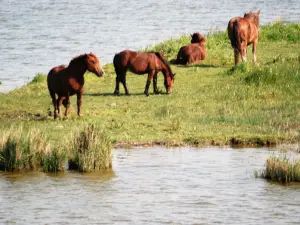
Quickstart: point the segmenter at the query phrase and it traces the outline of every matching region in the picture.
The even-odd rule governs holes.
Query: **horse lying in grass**
[[[157,86],[157,76],[158,72],[162,72],[164,76],[164,85],[168,94],[172,91],[172,86],[174,82],[174,78],[175,74],[173,74],[170,66],[168,62],[163,58],[161,54],[157,52],[153,53],[140,52],[136,52],[128,50],[124,50],[114,56],[113,62],[116,74],[116,84],[114,94],[120,95],[119,86],[120,81],[123,85],[125,90],[125,94],[129,96],[129,92],[126,83],[126,73],[128,70],[133,73],[141,75],[144,74],[148,74],[148,78],[145,87],[144,93],[147,97],[149,94],[149,88],[152,78],[153,80],[153,89],[155,94],[159,93]]]
[[[234,50],[235,65],[239,65],[239,55],[241,55],[242,59],[243,62],[247,60],[247,55],[246,57],[247,50],[247,46],[253,44],[252,52],[253,54],[253,58],[254,64],[256,61],[256,47],[258,39],[259,21],[260,10],[257,13],[253,12],[245,13],[243,18],[239,17],[235,17],[230,20],[228,24],[228,36],[231,42],[231,44]]]
[[[173,63],[177,64],[188,65],[199,62],[200,61],[205,59],[206,55],[206,51],[205,44],[207,39],[201,34],[199,33],[194,33],[194,34],[190,36],[192,37],[191,44],[181,47],[177,55],[177,56],[176,60],[173,60]]]
[[[78,116],[81,116],[81,112],[82,96],[84,89],[84,75],[87,70],[91,72],[100,77],[104,74],[104,72],[96,55],[91,53],[89,54],[84,54],[74,58],[71,60],[68,66],[62,65],[52,68],[48,74],[47,81],[48,88],[52,101],[54,108],[54,119],[60,116],[60,108],[62,104],[66,107],[65,116],[68,116],[70,103],[70,96],[77,94],[77,112]],[[59,97],[56,99],[56,95]]]

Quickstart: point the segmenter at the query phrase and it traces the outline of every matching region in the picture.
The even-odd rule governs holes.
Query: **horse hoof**
[[[121,94],[118,92],[114,92],[115,97],[116,96],[119,96]]]

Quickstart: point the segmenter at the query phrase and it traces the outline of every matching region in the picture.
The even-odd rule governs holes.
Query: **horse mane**
[[[70,61],[69,66],[79,62],[80,61],[84,59],[87,55],[88,54],[82,54],[80,55],[75,57]]]
[[[167,67],[170,72],[171,76],[172,77],[173,77],[173,73],[171,69],[171,67],[169,61],[168,61],[162,56],[160,52],[154,52],[154,53]]]

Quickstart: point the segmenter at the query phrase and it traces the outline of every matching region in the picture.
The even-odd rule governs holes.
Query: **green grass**
[[[86,76],[85,90],[82,107],[83,118],[76,117],[76,97],[71,97],[71,116],[68,120],[62,119],[54,122],[52,116],[48,116],[49,108],[53,113],[53,108],[47,88],[45,76],[38,75],[32,82],[22,88],[14,90],[6,94],[0,94],[0,128],[2,133],[13,125],[16,127],[21,126],[27,129],[35,127],[41,130],[52,142],[61,143],[72,133],[79,129],[84,129],[86,124],[97,123],[100,129],[105,131],[115,145],[130,144],[143,144],[154,143],[170,145],[179,145],[183,144],[194,145],[224,145],[228,144],[239,145],[264,145],[280,143],[294,143],[300,140],[300,80],[299,70],[300,28],[300,24],[292,24],[274,23],[276,24],[261,27],[257,51],[258,65],[253,65],[251,61],[252,57],[251,47],[248,48],[248,62],[233,68],[234,61],[232,49],[226,31],[207,34],[207,57],[201,65],[185,66],[178,66],[172,65],[172,69],[176,76],[172,94],[151,95],[147,98],[143,94],[147,76],[140,76],[127,73],[127,83],[131,96],[122,95],[118,97],[112,95],[115,84],[115,73],[112,63],[104,66],[106,76],[99,78],[89,73]],[[169,40],[147,48],[148,51],[162,51],[168,60],[175,58],[180,47],[189,43],[190,39],[187,35],[175,40]],[[159,74],[158,79],[159,89],[163,90],[163,77]],[[121,94],[125,93],[121,85]]]
[[[276,182],[282,183],[299,182],[300,182],[300,161],[298,160],[293,160],[289,159],[286,155],[282,155],[280,156],[272,156],[267,159],[266,164],[266,168],[260,172],[256,171],[255,172],[255,176],[261,178]]]

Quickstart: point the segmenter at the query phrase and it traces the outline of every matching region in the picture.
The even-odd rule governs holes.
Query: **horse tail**
[[[241,44],[240,29],[239,23],[238,21],[234,21],[233,26],[233,36],[234,40],[232,42],[232,47],[240,52],[241,52]]]
[[[121,57],[120,53],[119,53],[115,55],[113,59],[113,63],[115,70],[116,74],[118,75],[120,70],[121,64]]]

